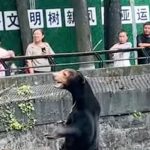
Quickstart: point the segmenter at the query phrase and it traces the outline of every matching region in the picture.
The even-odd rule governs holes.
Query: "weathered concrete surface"
[[[100,120],[100,134],[99,132],[100,138],[100,148],[103,150],[150,150],[150,114],[148,113],[144,113],[138,118],[134,117],[134,115],[119,116],[102,118]]]
[[[150,112],[150,104],[149,97],[150,91],[149,87],[150,75],[150,65],[146,65],[144,66],[138,66],[123,68],[118,68],[114,69],[112,68],[83,71],[84,74],[91,85],[96,97],[97,97],[102,109],[100,123],[100,146],[102,150],[150,150],[150,131],[149,129],[150,125],[150,114],[145,112]],[[65,90],[62,90],[54,88],[51,74],[41,74],[32,76],[26,75],[21,75],[12,77],[8,77],[0,80],[0,97],[1,95],[0,105],[9,104],[15,107],[21,102],[27,101],[28,99],[17,95],[17,87],[24,83],[31,86],[31,87],[34,92],[29,99],[33,102],[35,109],[35,118],[37,119],[36,126],[32,130],[25,132],[20,132],[8,133],[4,132],[4,127],[0,127],[0,150],[32,150],[36,149],[41,150],[57,150],[56,146],[60,141],[48,141],[44,138],[44,134],[52,131],[54,127],[54,122],[61,120],[64,120],[67,116],[71,108],[71,97],[70,93]],[[135,110],[138,112],[143,112],[142,115],[136,118],[134,115]],[[17,110],[16,114],[18,118],[22,118],[21,114]]]
[[[125,76],[103,77],[86,77],[92,88],[101,106],[101,116],[128,114],[134,112],[135,110],[141,112],[146,111],[150,111],[150,103],[149,99],[150,95],[150,74],[147,74],[143,75],[137,75]],[[58,113],[59,115],[60,108],[61,108],[59,103],[66,103],[66,105],[70,99],[70,108],[71,106],[71,100],[72,98],[66,90],[62,90],[54,88],[54,86],[53,82],[46,84],[44,83],[39,79],[44,77],[39,75],[39,78],[37,78],[31,82],[27,83],[31,85],[33,93],[30,97],[33,101],[36,109],[37,108],[38,108],[36,117],[39,118],[38,114],[39,115],[43,114],[43,118],[48,121],[50,117],[46,117],[46,115],[44,114],[50,113],[50,114],[54,113],[53,108],[57,108],[56,114]],[[14,87],[5,91],[1,96],[1,99],[0,104],[12,102],[18,102],[23,100],[27,100],[17,94],[17,89],[16,87],[19,82],[16,85],[14,82]],[[52,119],[53,121],[53,117],[56,118],[58,117],[51,116],[50,122]],[[46,106],[50,108],[48,109],[43,107]],[[50,82],[49,79],[46,83]],[[49,77],[52,74],[48,74]],[[64,117],[63,113],[61,113]],[[56,103],[57,101],[57,104],[53,104]],[[42,120],[41,122],[43,122],[43,119]],[[43,110],[42,112],[40,111]]]
[[[60,120],[65,120],[70,110],[72,103],[72,99],[71,95],[68,91],[64,90],[56,89],[53,84],[47,84],[43,85],[39,85],[33,86],[32,87],[31,89],[33,93],[30,97],[27,97],[21,96],[17,94],[17,88],[15,87],[10,89],[1,95],[0,106],[4,106],[5,107],[6,105],[10,107],[10,108],[14,107],[16,111],[15,114],[20,121],[23,117],[22,113],[21,112],[18,108],[18,105],[21,103],[30,101],[33,105],[34,109],[35,109],[33,113],[34,113],[34,117],[36,120],[36,125],[52,123],[56,122]],[[0,125],[0,131],[4,131],[5,130],[3,126]]]
[[[111,117],[101,118],[100,121],[100,132],[99,130],[100,141],[99,139],[100,150],[150,150],[150,114],[146,113],[143,113],[141,117],[137,118],[136,118],[132,115],[121,116]],[[37,126],[31,130],[27,132],[13,132],[5,133],[5,132],[0,134],[0,150],[58,150],[58,148],[61,144],[63,140],[64,139],[54,140],[48,140],[44,137],[44,133],[45,134],[53,132],[51,131],[57,126],[53,124],[49,124],[47,125],[43,125]]]
[[[0,150],[58,150],[58,148],[61,142],[60,140],[47,140],[44,135],[45,134],[52,132],[53,128],[54,130],[54,126],[52,123],[51,125],[47,125],[37,126],[33,129],[27,132],[17,132],[1,133],[0,136]]]

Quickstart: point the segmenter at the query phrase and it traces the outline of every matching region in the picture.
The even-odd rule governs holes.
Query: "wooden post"
[[[81,52],[87,52],[91,51],[92,48],[91,35],[89,23],[88,11],[87,4],[86,0],[72,0],[72,2],[74,10],[74,16],[76,32],[77,42],[78,51]],[[80,67],[80,69],[88,69],[95,68],[94,65],[95,64],[81,64]],[[80,57],[80,61],[83,62],[87,62],[93,60],[93,56],[89,56],[87,57]]]
[[[27,47],[27,46],[32,40],[31,30],[29,26],[28,15],[27,11],[28,9],[28,0],[16,0],[17,9],[19,22],[20,27],[21,39],[22,42],[23,52],[25,55],[25,51]]]
[[[105,49],[109,49],[113,44],[117,43],[118,39],[117,40],[118,34],[118,33],[121,29],[121,11],[120,0],[104,0],[104,27],[105,43]]]

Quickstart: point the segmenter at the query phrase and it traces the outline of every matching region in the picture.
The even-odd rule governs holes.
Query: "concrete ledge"
[[[83,74],[89,77],[107,77],[122,76],[136,75],[149,74],[150,74],[150,65],[148,64],[144,64],[146,65],[138,65],[127,67],[119,67],[105,68],[90,70],[85,70],[81,72],[85,73]]]
[[[101,105],[101,116],[107,116],[120,115],[131,114],[135,112],[135,111],[140,112],[150,112],[150,103],[149,99],[150,95],[150,89],[148,89],[142,92],[140,90],[126,91],[113,93],[109,92],[105,93],[96,93],[96,97],[100,99],[99,100]]]
[[[80,71],[86,76],[91,77],[107,77],[122,76],[137,75],[150,74],[150,65],[139,65],[135,66],[128,67],[112,68],[104,68],[88,70],[84,70]],[[15,84],[16,86],[21,84],[24,83],[31,85],[46,84],[53,82],[51,73],[43,73],[41,74],[37,74],[31,75],[29,74],[17,75],[9,77],[0,78],[0,90],[6,88],[7,88],[12,85]]]
[[[150,103],[149,99],[150,95],[150,74],[149,72],[150,68],[149,64],[144,66],[138,66],[119,68],[110,68],[104,69],[88,70],[82,71],[85,76],[87,76],[87,79],[91,86],[101,106],[101,116],[106,116],[128,114],[136,112],[134,111],[142,112],[146,112],[150,111]],[[27,101],[31,100],[33,102],[35,109],[35,117],[37,120],[37,125],[41,124],[45,124],[55,122],[59,120],[64,120],[67,116],[71,108],[72,103],[72,99],[71,94],[67,91],[59,89],[54,88],[53,83],[52,76],[51,72],[46,74],[25,75],[21,75],[10,77],[2,78],[0,81],[0,90],[1,88],[0,94],[1,96],[0,105],[8,104],[13,105],[16,107],[18,103]],[[16,89],[22,84],[26,84],[31,86],[34,93],[29,99],[22,97],[18,97]],[[16,114],[20,118],[22,118],[18,111]]]

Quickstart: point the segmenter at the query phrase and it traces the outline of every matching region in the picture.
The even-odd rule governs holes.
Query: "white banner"
[[[43,10],[41,9],[30,9],[32,10],[28,10],[28,17],[30,28],[34,29],[35,28],[43,28],[44,27],[43,14]]]
[[[150,21],[149,8],[149,6],[135,6],[134,9],[135,7],[135,11],[136,23],[144,23],[148,21]],[[131,8],[130,6],[122,6],[121,9],[121,14],[122,24],[130,24],[132,23],[132,19]],[[101,8],[102,24],[104,24],[104,7]]]
[[[4,11],[4,16],[5,30],[18,30],[19,28],[19,24],[18,20],[17,11]]]
[[[0,31],[3,31],[4,29],[3,25],[3,21],[2,12],[0,12]]]
[[[62,23],[61,10],[59,9],[46,9],[46,19],[47,27],[49,28],[53,28],[62,27]]]

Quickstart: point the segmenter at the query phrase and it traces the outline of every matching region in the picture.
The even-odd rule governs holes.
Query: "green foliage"
[[[35,125],[35,121],[36,121],[33,116],[33,114],[34,108],[32,103],[30,102],[26,102],[18,104],[18,108],[20,109],[22,117],[27,119],[23,120],[19,120],[16,116],[15,114],[16,110],[16,109],[6,105],[5,106],[1,106],[0,109],[0,123],[4,125],[4,126],[7,131],[11,130],[12,132],[12,130],[21,131],[30,129]]]
[[[19,87],[18,86],[17,93],[19,95],[25,96],[29,96],[34,93],[32,92],[34,91],[32,91],[30,86],[28,85],[23,85]]]
[[[10,120],[9,123],[9,128],[7,129],[14,130],[23,130],[24,126],[23,124],[18,121],[15,117],[14,115]]]
[[[22,131],[24,130],[31,129],[35,123],[36,119],[35,121],[33,114],[34,110],[35,110],[33,105],[31,101],[27,101],[29,102],[22,102],[17,105],[17,107],[14,107],[11,105],[6,104],[2,106],[0,106],[0,125],[3,125],[7,131],[12,130]],[[17,94],[20,96],[22,96],[30,98],[31,94],[33,94],[33,91],[32,91],[30,86],[28,85],[23,85],[17,88]],[[18,119],[16,115],[16,108],[17,110],[19,109],[21,113],[21,117],[24,119]]]
[[[140,112],[134,111],[133,116],[135,119],[139,119],[142,118],[142,113]]]
[[[26,103],[21,103],[18,105],[22,112],[23,113],[25,114],[25,112],[28,116],[33,110],[34,112],[34,108],[32,103],[30,102]]]

